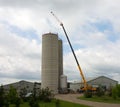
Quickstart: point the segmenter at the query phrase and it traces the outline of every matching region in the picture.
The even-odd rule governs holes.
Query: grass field
[[[91,98],[79,97],[79,99],[90,101],[100,102],[109,103],[113,103],[120,104],[120,98],[114,99],[112,97],[104,96],[100,97],[94,96]]]
[[[54,101],[47,103],[43,102],[39,102],[39,106],[42,107],[90,107],[90,106],[79,104],[77,104],[69,102],[63,101],[59,101],[59,106],[56,106],[56,105],[55,101]],[[21,107],[30,107],[28,103],[24,103],[19,106]],[[15,107],[15,105],[10,105],[10,107]]]

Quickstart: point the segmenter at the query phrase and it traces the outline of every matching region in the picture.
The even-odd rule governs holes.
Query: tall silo
[[[41,83],[41,88],[44,88],[48,87],[49,89],[54,91],[54,93],[57,93],[58,91],[58,81],[59,77],[58,64],[58,36],[56,34],[50,33],[46,33],[48,34],[44,34],[42,37],[42,71],[41,76],[42,80],[41,78],[42,85]]]
[[[59,75],[58,86],[60,90],[60,76],[63,75],[63,53],[62,40],[60,38],[58,41],[58,67]]]

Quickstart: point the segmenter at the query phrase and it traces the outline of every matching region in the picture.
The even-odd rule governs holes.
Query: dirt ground
[[[87,101],[78,99],[76,98],[81,96],[81,94],[58,94],[54,96],[56,97],[54,98],[58,99],[71,102],[76,103],[87,105],[91,106],[92,107],[120,107],[120,104],[115,104],[103,103],[97,102]]]

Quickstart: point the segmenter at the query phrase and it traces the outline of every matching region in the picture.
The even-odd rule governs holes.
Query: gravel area
[[[54,98],[58,99],[71,102],[76,103],[87,105],[91,106],[92,107],[120,107],[120,104],[115,104],[103,103],[97,102],[87,101],[78,99],[76,98],[81,96],[81,94],[58,94],[54,96],[56,97]]]

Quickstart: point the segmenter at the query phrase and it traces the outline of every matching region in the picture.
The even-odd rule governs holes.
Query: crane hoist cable
[[[69,44],[74,57],[77,64],[78,68],[80,72],[80,74],[84,83],[84,87],[86,91],[87,89],[87,85],[85,77],[79,63],[73,48],[68,36],[64,26],[62,22],[58,19],[56,15],[51,11],[51,13],[56,19],[58,21],[64,32]]]

